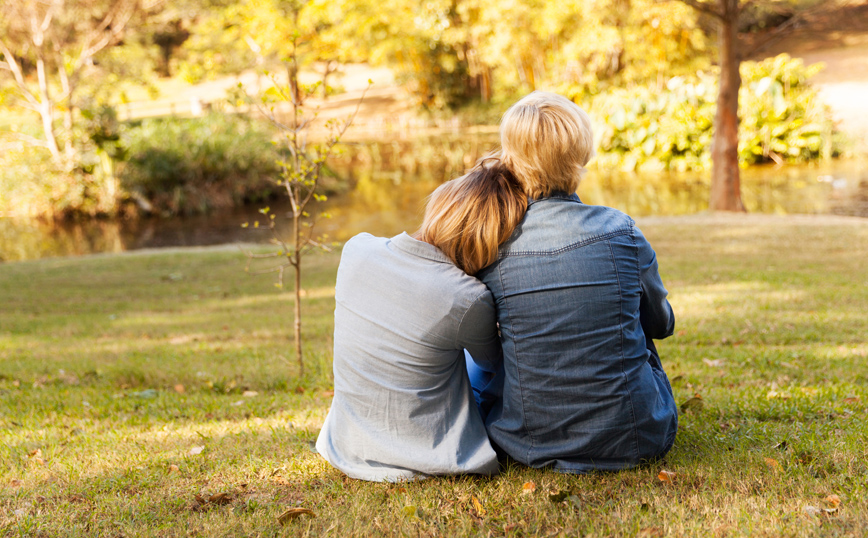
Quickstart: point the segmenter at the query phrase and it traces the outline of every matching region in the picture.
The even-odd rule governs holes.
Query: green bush
[[[645,87],[637,87],[615,90],[593,97],[588,105],[591,116],[598,120],[598,161],[601,165],[629,170],[693,170],[709,168],[711,162],[710,151],[717,94],[717,76],[700,74],[692,79],[673,77],[662,90]],[[743,83],[740,92],[739,158],[743,165],[774,161],[779,162],[803,162],[822,157],[830,157],[839,151],[833,136],[833,123],[829,109],[817,100],[817,91],[808,84],[808,79],[822,69],[821,65],[804,66],[801,60],[782,55],[760,62],[744,62],[741,69]]]
[[[229,207],[270,197],[276,187],[274,181],[278,176],[280,155],[272,141],[272,132],[265,125],[242,117],[213,113],[200,118],[186,119],[151,119],[127,130],[124,138],[128,149],[128,160],[120,172],[121,185],[136,200],[146,199],[155,212],[169,215],[202,213],[215,209]]]
[[[62,219],[80,216],[100,216],[114,213],[117,196],[117,184],[98,171],[91,173],[81,169],[65,170],[53,161],[50,154],[46,149],[24,144],[12,144],[0,156],[0,216],[21,217],[42,217]]]

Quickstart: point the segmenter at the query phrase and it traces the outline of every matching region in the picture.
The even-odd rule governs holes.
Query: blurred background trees
[[[156,160],[129,151],[166,142],[145,140],[145,133],[173,132],[176,140],[207,140],[178,132],[203,128],[176,117],[178,127],[119,120],[115,110],[173,85],[166,81],[193,83],[255,71],[304,71],[320,78],[319,98],[326,98],[328,85],[341,86],[335,74],[350,63],[389,67],[421,112],[494,124],[507,105],[531,90],[544,89],[562,93],[589,109],[598,123],[600,163],[628,170],[714,170],[715,177],[737,175],[739,165],[761,162],[803,161],[836,154],[830,116],[806,81],[815,72],[784,58],[742,67],[742,59],[761,59],[762,44],[800,27],[818,4],[831,13],[854,0],[687,0],[506,0],[495,3],[473,0],[5,0],[0,8],[0,144],[9,160],[17,154],[31,172],[0,180],[0,191],[17,188],[49,202],[34,204],[30,214],[112,214],[128,200],[149,197],[166,207],[182,207],[181,199],[147,194],[150,185],[162,185],[166,178],[147,178]],[[711,166],[714,111],[737,121],[719,131],[728,143],[713,146],[726,154],[724,174]],[[248,174],[243,184],[255,185],[274,172],[264,167]],[[212,120],[216,140],[227,140],[231,122]],[[723,27],[735,30],[738,45],[732,49],[717,36]],[[738,116],[751,121],[751,131],[737,134]],[[252,192],[234,193],[229,199],[250,200]],[[204,209],[220,206],[190,195]],[[721,209],[738,209],[737,198],[727,200]],[[176,154],[213,154],[188,148]],[[269,159],[250,159],[238,162],[264,163]],[[235,165],[216,169],[244,170]]]

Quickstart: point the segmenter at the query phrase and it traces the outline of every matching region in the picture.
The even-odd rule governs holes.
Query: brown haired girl
[[[492,293],[472,275],[497,259],[499,245],[509,237],[525,212],[527,199],[515,179],[496,159],[485,160],[466,175],[442,185],[429,197],[422,226],[413,237],[405,233],[389,239],[360,234],[345,244],[337,276],[334,345],[334,399],[317,443],[317,450],[332,465],[353,478],[377,481],[393,481],[431,475],[497,472],[497,461],[472,395],[465,368],[464,349],[484,368],[493,370],[502,360]]]

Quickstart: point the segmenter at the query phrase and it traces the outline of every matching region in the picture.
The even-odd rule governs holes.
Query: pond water
[[[458,175],[490,146],[491,134],[432,139],[423,144],[398,141],[360,144],[350,148],[333,166],[339,194],[333,195],[317,211],[327,210],[333,218],[318,220],[315,230],[332,241],[343,241],[362,231],[384,236],[415,230],[419,225],[426,196],[443,181]],[[196,246],[269,241],[272,232],[254,224],[267,221],[259,211],[261,204],[196,217],[152,218],[133,220],[98,220],[70,223],[58,223],[0,218],[0,261],[13,261],[49,257],[179,246]],[[750,212],[782,214],[832,214],[868,217],[868,163],[863,158],[808,166],[753,167],[742,171],[742,197]],[[635,217],[690,214],[707,210],[709,184],[708,173],[630,173],[592,168],[578,190],[584,203],[615,207]],[[268,203],[280,222],[288,207],[281,200]]]

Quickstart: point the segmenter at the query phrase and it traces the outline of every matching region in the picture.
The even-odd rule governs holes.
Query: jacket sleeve
[[[478,296],[464,314],[458,329],[457,346],[466,349],[480,368],[488,372],[495,372],[502,361],[502,351],[497,329],[496,314],[493,298],[490,292],[487,290],[482,294]]]
[[[672,335],[674,331],[674,313],[670,304],[667,299],[668,293],[662,282],[658,269],[656,254],[640,230],[634,227],[636,244],[638,248],[639,278],[641,291],[640,308],[640,321],[647,338],[662,339]]]

